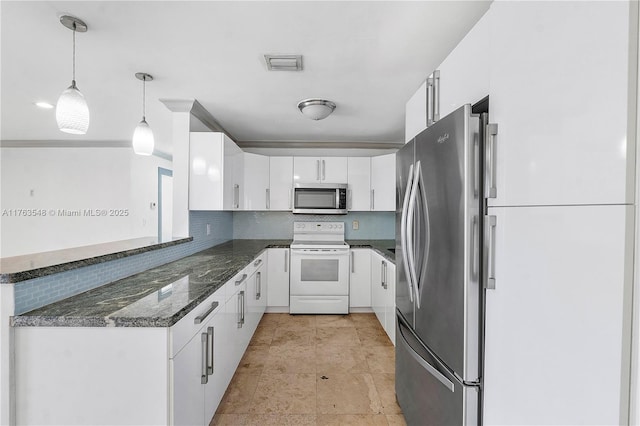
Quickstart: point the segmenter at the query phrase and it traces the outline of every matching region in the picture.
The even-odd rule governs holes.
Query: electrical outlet
[[[355,220],[352,222],[352,226],[353,230],[358,230],[359,228],[359,221]]]
[[[210,235],[211,231],[211,226],[210,224],[206,224],[206,234],[209,235]]]

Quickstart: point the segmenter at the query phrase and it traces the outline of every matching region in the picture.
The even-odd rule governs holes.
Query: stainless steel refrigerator
[[[396,396],[409,425],[463,425],[481,423],[484,304],[482,253],[484,202],[483,175],[483,145],[486,114],[473,114],[471,105],[465,105],[427,128],[396,153],[397,173],[398,209],[396,213],[396,303],[397,319],[396,342]]]

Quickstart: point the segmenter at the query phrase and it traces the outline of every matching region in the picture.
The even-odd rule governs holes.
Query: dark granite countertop
[[[289,247],[290,241],[272,240],[233,240],[184,258],[114,282],[23,314],[12,318],[12,326],[43,326],[98,327],[112,326],[123,327],[168,327],[173,325],[245,267],[267,247]]]
[[[246,266],[266,248],[288,248],[291,240],[233,240],[184,258],[108,284],[12,318],[11,325],[16,326],[109,327],[170,327],[191,311]],[[394,262],[394,254],[387,249],[395,247],[395,240],[346,240],[353,248],[372,248],[390,261]]]
[[[391,240],[386,239],[382,240],[347,240],[347,242],[351,248],[371,248],[375,251],[380,254],[388,260],[395,264],[395,254],[396,240]]]
[[[193,237],[179,238],[164,242],[160,242],[155,236],[139,238],[52,251],[4,258],[0,258],[0,284],[7,283],[13,283],[41,277],[82,267],[105,262],[192,241]]]

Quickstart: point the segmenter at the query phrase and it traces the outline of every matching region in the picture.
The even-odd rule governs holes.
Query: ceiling
[[[142,114],[142,83],[133,76],[138,71],[152,74],[155,81],[147,83],[147,120],[155,132],[157,149],[171,154],[171,113],[158,99],[196,99],[234,139],[246,146],[277,145],[284,142],[333,142],[350,147],[404,141],[404,105],[423,80],[448,54],[489,7],[489,2],[479,1],[342,2],[326,1],[247,2],[243,1],[70,1],[1,1],[1,137],[3,141],[95,141],[121,143],[129,140]],[[91,120],[88,134],[79,136],[64,134],[57,129],[54,110],[42,110],[33,103],[43,100],[53,104],[71,81],[72,33],[57,21],[60,14],[76,15],[87,23],[89,32],[76,34],[76,80],[89,105]],[[335,112],[325,120],[313,121],[300,114],[296,106],[300,100],[312,97],[326,98],[338,104]],[[303,72],[267,71],[263,54],[303,54]]]

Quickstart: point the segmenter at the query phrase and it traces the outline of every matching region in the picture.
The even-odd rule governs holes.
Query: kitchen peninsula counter
[[[12,318],[12,326],[68,327],[171,327],[232,278],[263,251],[268,248],[288,248],[292,240],[232,240],[211,248],[177,260],[45,306]],[[393,263],[395,255],[387,249],[395,247],[395,240],[346,240],[354,248],[372,248]]]
[[[177,260],[45,306],[12,318],[12,326],[102,327],[169,327],[173,325],[245,267],[252,260],[267,248],[278,247],[289,247],[290,240],[233,240]]]
[[[0,284],[7,283],[15,283],[92,265],[119,259],[192,241],[193,237],[178,238],[163,242],[154,237],[144,237],[132,239],[78,247],[31,254],[10,257],[0,258]]]

